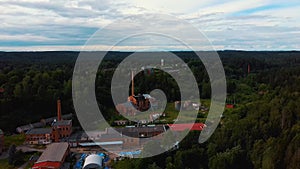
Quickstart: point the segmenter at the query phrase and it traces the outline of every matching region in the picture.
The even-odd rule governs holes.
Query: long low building
[[[35,128],[28,130],[25,134],[26,136],[26,140],[24,141],[28,144],[47,144],[51,143],[53,139],[52,130],[51,128]]]
[[[195,131],[202,131],[206,126],[205,124],[201,123],[183,123],[181,124],[168,124],[168,128],[169,126],[170,130],[175,131],[182,131],[186,130]]]
[[[38,122],[34,123],[21,126],[17,127],[16,130],[19,133],[25,133],[29,130],[35,128],[39,128],[44,127],[51,124],[56,120],[57,120],[57,117],[50,117],[52,118],[43,119],[42,118],[40,122]],[[62,119],[72,119],[73,115],[73,114],[69,113],[71,114],[62,115]]]
[[[62,167],[65,160],[70,151],[69,144],[67,143],[51,143],[46,149],[37,161],[32,168],[33,169],[59,169]]]
[[[4,134],[2,130],[0,128],[0,155],[1,155],[3,150],[4,144]]]

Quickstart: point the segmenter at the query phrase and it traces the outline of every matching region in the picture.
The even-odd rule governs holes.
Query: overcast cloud
[[[168,14],[186,21],[192,24],[205,34],[205,35],[211,42],[214,48],[220,50],[230,49],[247,50],[300,50],[300,2],[297,0],[291,0],[287,1],[281,0],[253,0],[249,1],[241,0],[203,0],[199,1],[191,0],[180,1],[168,0],[153,0],[149,1],[139,0],[121,0],[117,1],[103,0],[0,0],[0,50],[10,51],[37,50],[80,50],[87,40],[99,29],[103,29],[107,25],[120,19],[129,17],[133,20],[142,18],[150,13],[155,13]],[[125,42],[114,48],[114,50],[132,50],[144,48],[152,50],[186,50],[181,46],[170,42],[164,38],[161,38],[161,42],[157,38],[144,37]],[[139,27],[127,29],[125,24],[117,28],[112,28],[105,30],[106,35],[98,45],[99,49],[105,49],[109,43],[117,38],[118,31],[127,31],[131,34],[136,29],[140,29]],[[172,23],[158,23],[155,24],[170,25],[170,29],[176,29],[180,30],[180,24],[173,27]],[[145,38],[147,38],[147,43],[145,43]]]

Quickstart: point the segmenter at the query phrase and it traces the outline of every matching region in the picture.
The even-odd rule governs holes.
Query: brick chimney
[[[248,65],[248,74],[249,74],[251,70],[250,65],[249,63]]]
[[[57,101],[57,120],[60,121],[61,121],[61,102],[59,98]]]
[[[131,79],[132,83],[131,90],[131,96],[134,96],[134,75],[132,70],[131,75]]]

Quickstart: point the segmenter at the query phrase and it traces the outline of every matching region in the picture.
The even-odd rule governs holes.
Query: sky
[[[118,28],[110,27],[111,24],[118,24],[121,19],[130,18],[130,21],[139,20],[141,25],[144,18],[152,13],[171,16],[179,20],[186,22],[199,30],[207,39],[210,43],[211,47],[202,46],[197,43],[191,45],[198,46],[200,50],[208,50],[212,48],[218,50],[300,50],[300,0],[202,0],[200,1],[192,0],[118,0],[114,1],[110,0],[0,0],[0,51],[37,51],[74,50],[81,51],[87,42],[95,33],[103,37],[96,45],[98,50],[107,50],[108,46],[119,38],[115,32],[121,31],[129,35],[135,31],[138,27],[133,28],[123,24]],[[138,38],[132,38],[117,45],[115,45],[113,50],[129,51],[140,50],[186,50],[182,45],[176,44],[171,39],[151,37],[149,35]],[[168,28],[176,30],[196,39],[200,37],[182,29],[178,24],[165,22],[164,28]],[[158,27],[154,26],[146,29],[154,32]],[[86,51],[91,48],[84,48]],[[162,18],[156,18],[157,21]]]

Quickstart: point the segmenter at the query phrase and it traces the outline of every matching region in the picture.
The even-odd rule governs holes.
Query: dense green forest
[[[227,81],[227,103],[235,103],[235,108],[226,110],[219,126],[211,138],[206,142],[202,144],[197,143],[199,132],[191,132],[180,144],[178,149],[154,157],[142,159],[127,159],[114,164],[114,168],[166,168],[170,169],[181,168],[210,168],[215,169],[254,168],[279,169],[283,168],[294,169],[300,168],[300,92],[300,52],[256,52],[234,51],[220,51],[219,54],[225,69]],[[2,90],[0,94],[0,128],[7,133],[13,133],[17,126],[37,121],[41,119],[55,115],[56,108],[55,104],[58,97],[62,98],[63,113],[74,113],[72,101],[72,72],[78,53],[74,52],[24,52],[19,53],[9,52],[1,52],[0,57],[0,86]],[[96,95],[101,109],[107,110],[105,115],[108,120],[115,119],[116,114],[110,110],[113,105],[110,95],[110,80],[117,65],[131,53],[110,52],[99,67],[96,83],[96,94],[101,92],[101,96]],[[168,76],[164,76],[159,71],[154,77],[141,73],[136,76],[136,92],[147,92],[156,87],[163,89],[171,103],[179,98],[178,91],[172,89],[176,88],[176,83]],[[210,99],[210,86],[206,71],[200,60],[191,52],[173,52],[187,63],[195,75],[202,99]],[[250,66],[250,72],[247,71]]]
[[[260,53],[234,52],[222,52],[221,55],[227,76],[228,86],[228,98],[234,98],[237,100],[235,109],[226,109],[224,115],[218,128],[210,139],[205,144],[198,144],[197,140],[199,136],[200,132],[192,132],[181,142],[178,150],[168,152],[164,154],[150,158],[144,159],[129,159],[115,164],[115,168],[166,168],[170,169],[183,168],[209,168],[214,169],[253,168],[280,169],[284,168],[295,169],[300,168],[300,109],[299,104],[300,80],[299,53],[288,53],[264,52]],[[246,64],[250,63],[252,70],[250,74],[245,75]]]

